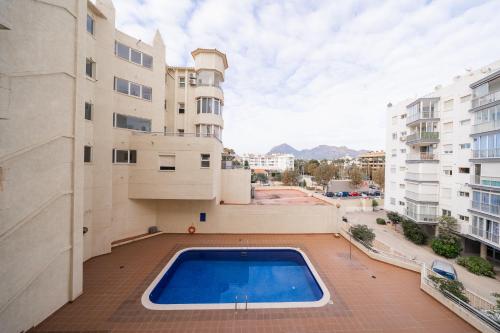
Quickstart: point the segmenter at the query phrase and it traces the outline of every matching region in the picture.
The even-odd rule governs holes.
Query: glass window
[[[129,151],[127,150],[115,150],[115,163],[128,163],[129,153]]]
[[[201,167],[204,168],[209,168],[210,166],[210,154],[201,154]]]
[[[84,162],[86,163],[90,163],[92,160],[92,147],[90,146],[84,146]]]
[[[201,111],[201,100],[199,97],[197,100],[197,113],[198,115]]]
[[[214,99],[214,114],[218,114],[217,115],[219,114],[220,106],[220,101],[218,99]]]
[[[130,116],[119,114],[115,114],[115,121],[114,126],[118,128],[122,128],[142,131],[146,132],[150,132],[151,130],[151,120]]]
[[[135,150],[129,150],[129,163],[136,163],[137,161],[137,151]]]
[[[143,59],[143,66],[148,68],[152,68],[153,66],[153,57],[149,55],[143,53],[142,55]]]
[[[130,49],[129,47],[117,42],[116,43],[116,47],[115,52],[116,50],[116,55],[124,59],[129,60],[129,55]]]
[[[89,15],[87,15],[87,19],[86,26],[87,32],[91,33],[93,36],[94,32],[94,19]]]
[[[85,119],[88,120],[92,120],[92,104],[88,102],[85,102]]]
[[[129,90],[128,81],[118,78],[116,78],[115,83],[116,91],[127,94],[129,93]]]
[[[179,87],[183,87],[181,88],[185,87],[185,77],[179,77]]]
[[[131,49],[130,58],[131,61],[137,64],[141,65],[142,63],[141,56],[141,52],[137,51],[138,50]]]
[[[183,103],[179,103],[178,112],[180,114],[184,114],[185,112],[185,104]]]
[[[159,170],[162,171],[175,171],[175,156],[174,154],[170,154],[168,155],[159,155]]]
[[[202,99],[202,113],[207,113],[208,107],[208,105],[209,99],[205,97],[203,98]]]
[[[152,99],[152,87],[142,86],[142,98],[151,101]]]
[[[139,97],[141,96],[140,87],[140,85],[130,82],[130,95],[134,96]]]
[[[94,78],[95,76],[95,62],[91,61],[93,60],[87,58],[86,61],[86,75],[89,77]]]

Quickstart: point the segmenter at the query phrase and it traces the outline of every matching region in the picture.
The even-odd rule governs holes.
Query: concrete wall
[[[67,302],[77,297],[82,291],[83,156],[83,117],[79,117],[83,103],[79,92],[84,82],[83,78],[85,59],[82,49],[84,44],[86,1],[36,1],[0,1],[0,13],[9,19],[9,30],[0,30],[0,75],[3,87],[0,126],[0,262],[0,332],[22,332],[35,325]]]
[[[302,233],[328,233],[337,232],[337,207],[328,205],[320,206],[238,205],[218,205],[213,201],[191,201],[169,200],[158,202],[158,226],[161,231],[172,233],[186,233],[188,228],[192,225],[196,227],[198,233],[275,233],[279,234]],[[199,222],[199,216],[200,212],[206,212],[207,222]]]
[[[226,204],[249,204],[251,201],[251,174],[250,170],[242,169],[222,169],[221,180],[222,183],[221,188],[221,200]]]

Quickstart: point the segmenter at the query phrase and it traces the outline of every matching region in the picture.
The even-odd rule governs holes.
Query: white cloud
[[[209,0],[203,1],[127,0],[115,1],[117,25],[119,29],[144,40],[150,40],[157,28],[161,31],[167,48],[166,62],[172,65],[192,65],[189,52],[198,47],[218,48],[227,54],[230,67],[226,74],[225,91],[225,120],[224,143],[240,152],[265,152],[275,145],[286,141],[297,148],[306,148],[321,144],[344,145],[354,148],[379,149],[384,147],[385,106],[389,101],[396,102],[405,98],[425,94],[438,84],[446,84],[454,76],[464,72],[464,68],[477,68],[497,60],[500,54],[500,21],[497,16],[500,11],[500,1],[445,0],[441,1],[372,1],[368,0],[330,1]]]

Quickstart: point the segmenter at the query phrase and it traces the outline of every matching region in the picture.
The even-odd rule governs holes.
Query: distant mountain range
[[[274,147],[270,150],[268,154],[274,154],[278,153],[285,154],[292,154],[295,158],[300,159],[315,159],[319,160],[324,159],[337,159],[342,157],[349,156],[353,158],[370,151],[366,150],[356,150],[343,146],[336,146],[320,145],[316,147],[309,149],[298,150],[291,146],[285,143],[279,145]]]

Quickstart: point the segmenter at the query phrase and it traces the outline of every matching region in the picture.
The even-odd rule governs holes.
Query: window
[[[405,206],[405,202],[401,201],[399,201],[399,205],[401,206]]]
[[[87,19],[86,26],[87,32],[88,32],[93,35],[94,35],[94,19],[89,15],[87,15]]]
[[[395,140],[397,139],[397,133],[392,133],[392,139]]]
[[[151,132],[151,120],[115,113],[113,115],[113,126],[117,128],[121,128],[142,131],[147,132]]]
[[[452,169],[450,168],[444,168],[443,171],[444,174],[448,176],[451,176],[452,174]]]
[[[166,154],[164,155],[159,155],[159,170],[162,171],[175,171],[175,155],[173,154]]]
[[[90,163],[92,160],[92,147],[90,146],[84,146],[84,162],[86,163]]]
[[[450,210],[442,209],[442,216],[451,216],[451,212]]]
[[[184,129],[178,129],[178,135],[180,136],[184,136],[184,131],[185,133]]]
[[[460,149],[470,149],[471,146],[470,143],[466,143],[458,145],[460,146]]]
[[[404,148],[405,149],[400,149],[400,152],[404,154],[405,152],[406,154],[406,149]]]
[[[209,168],[210,166],[210,154],[201,154],[201,167],[204,168]]]
[[[452,144],[445,144],[447,145],[443,145],[443,153],[446,154],[452,154],[453,152],[453,148]]]
[[[197,113],[211,113],[218,114],[216,115],[222,114],[222,101],[216,98],[204,97],[199,97],[201,98],[197,98]]]
[[[93,105],[90,103],[89,102],[85,102],[85,112],[84,116],[86,120],[92,120],[92,113]]]
[[[467,216],[462,215],[458,215],[459,219],[459,220],[467,222],[469,221],[469,217]]]
[[[185,104],[183,103],[179,103],[178,112],[180,114],[184,114],[185,112]]]
[[[406,169],[406,167],[404,166],[400,166],[399,170],[401,171],[405,171]]]
[[[115,54],[119,57],[125,60],[129,61],[147,68],[152,68],[153,62],[153,57],[142,52],[131,48],[121,43],[116,41],[115,44]]]
[[[391,151],[391,155],[392,157],[396,157],[397,155],[397,149],[392,149]]]
[[[470,173],[470,168],[468,167],[459,167],[459,173],[463,173],[468,174]]]
[[[466,120],[461,120],[460,122],[460,126],[469,126],[470,124],[470,119],[464,119]]]
[[[391,205],[395,205],[396,203],[396,199],[391,197],[390,199],[390,203]]]
[[[470,193],[468,192],[463,191],[459,191],[458,194],[458,196],[463,197],[469,197],[470,195]]]
[[[136,150],[125,150],[113,149],[112,160],[113,163],[123,163],[125,164],[136,163],[137,158],[137,154]]]
[[[402,189],[406,188],[405,187],[405,184],[399,184],[399,188]]]
[[[185,77],[179,77],[179,87],[184,88],[185,86]]]
[[[96,65],[94,61],[92,59],[88,58],[86,60],[86,75],[91,78],[95,78],[96,69]]]
[[[463,96],[460,98],[460,102],[463,103],[469,102],[471,100],[471,96],[470,94],[468,95]]]
[[[400,118],[403,119],[404,119],[408,116],[407,115],[406,113],[402,114],[401,114]]]
[[[132,96],[144,99],[144,100],[152,101],[152,88],[147,86],[142,85],[119,78],[115,76],[114,87],[115,91]]]

